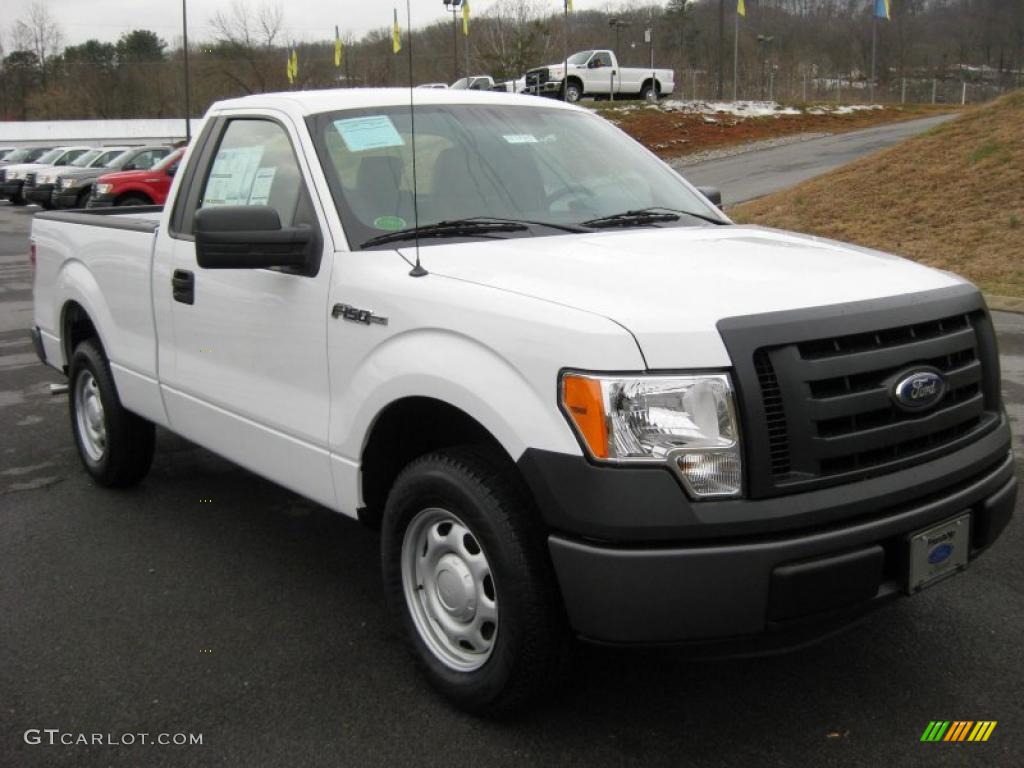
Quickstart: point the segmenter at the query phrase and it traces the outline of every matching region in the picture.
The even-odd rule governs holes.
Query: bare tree
[[[274,45],[283,28],[283,11],[280,3],[264,2],[254,12],[241,0],[233,0],[230,11],[217,13],[210,19],[218,40],[218,74],[233,87],[247,93],[267,91],[270,84],[278,81],[273,76],[275,61],[280,58]]]
[[[46,5],[40,0],[36,0],[30,7],[27,19],[20,19],[15,22],[13,32],[14,48],[33,52],[38,60],[42,82],[45,88],[47,75],[47,61],[61,50],[63,39],[63,34],[55,19],[51,15]]]

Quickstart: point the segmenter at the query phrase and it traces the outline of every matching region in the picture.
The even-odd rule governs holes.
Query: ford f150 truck
[[[653,100],[671,93],[674,89],[674,72],[670,69],[639,68],[621,67],[614,52],[609,50],[589,50],[573,54],[567,61],[530,70],[525,77],[524,92],[536,95],[556,96],[574,104],[586,95],[598,98],[638,98]],[[566,78],[566,64],[569,68]]]
[[[256,95],[212,106],[163,207],[38,213],[33,222],[34,340],[40,358],[68,376],[71,430],[85,470],[101,485],[115,487],[141,482],[154,459],[154,425],[167,428],[326,507],[380,526],[385,591],[420,666],[437,689],[465,708],[486,714],[521,706],[553,679],[573,635],[605,643],[713,643],[715,648],[780,647],[835,628],[898,595],[915,593],[965,569],[999,537],[1013,512],[1016,484],[993,325],[980,292],[962,279],[894,256],[817,238],[734,224],[673,170],[604,119],[571,105],[475,91],[417,90],[413,123],[408,90],[338,90]]]
[[[97,178],[86,207],[134,206],[162,205],[167,197],[173,180],[185,151],[183,147],[172,151],[155,164],[145,169],[112,171]]]

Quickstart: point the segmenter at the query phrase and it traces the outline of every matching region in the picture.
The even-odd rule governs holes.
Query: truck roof
[[[348,109],[359,109],[408,105],[410,90],[406,88],[350,89],[336,89],[258,94],[217,102],[210,107],[210,111],[238,109],[274,108],[289,111],[297,110],[304,115]],[[551,108],[580,109],[556,100],[545,99],[541,101],[535,97],[501,92],[440,89],[415,89],[415,105],[455,104],[487,104],[541,106]]]

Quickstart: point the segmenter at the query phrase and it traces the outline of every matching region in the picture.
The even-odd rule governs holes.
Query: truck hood
[[[646,229],[500,241],[434,245],[422,249],[422,263],[431,274],[467,281],[560,304],[607,317],[633,333],[650,368],[723,367],[731,364],[715,323],[724,318],[822,306],[922,292],[961,283],[962,279],[899,257],[824,239],[750,226],[711,226],[687,228]],[[412,248],[401,252],[410,261],[416,257]]]
[[[161,172],[151,169],[147,170],[113,171],[103,174],[97,180],[106,183],[116,183],[130,181],[137,181],[145,179],[154,179],[159,176],[163,175]]]

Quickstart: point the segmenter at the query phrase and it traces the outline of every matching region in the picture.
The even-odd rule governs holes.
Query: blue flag
[[[874,16],[881,19],[890,20],[891,18],[891,0],[876,0],[875,5]]]

